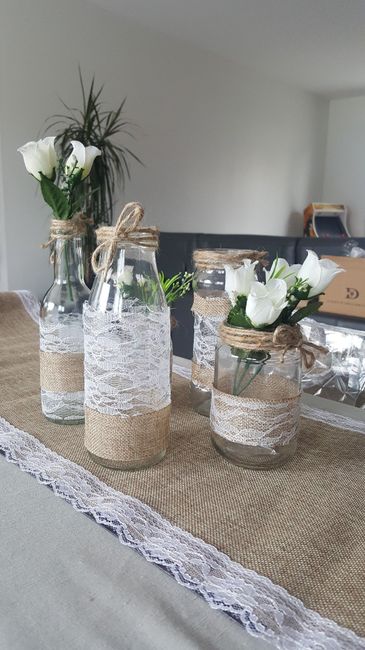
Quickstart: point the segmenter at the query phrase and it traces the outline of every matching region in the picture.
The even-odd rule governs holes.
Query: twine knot
[[[306,369],[310,369],[314,364],[316,359],[315,352],[320,353],[327,353],[328,349],[310,342],[303,338],[302,332],[300,326],[296,324],[292,326],[284,324],[277,326],[273,332],[263,331],[233,327],[223,323],[220,330],[221,337],[222,341],[233,347],[250,350],[264,350],[268,351],[275,350],[282,352],[282,361],[289,350],[297,348],[300,352],[303,363]]]
[[[90,222],[90,219],[84,214],[80,212],[75,214],[71,219],[64,220],[56,219],[51,219],[50,233],[48,241],[40,245],[44,249],[49,247],[51,248],[50,257],[50,263],[54,263],[54,245],[56,241],[60,239],[64,241],[70,240],[74,238],[83,236],[86,232],[86,224]]]
[[[156,250],[158,243],[158,237],[159,231],[154,227],[142,227],[139,225],[144,215],[144,209],[138,202],[130,202],[125,205],[114,227],[103,227],[98,229],[97,234],[97,239],[99,243],[92,256],[91,261],[93,270],[96,274],[102,272],[105,276],[111,265],[116,251],[119,244],[123,242],[132,245],[142,246]],[[103,263],[100,262],[101,254],[106,253]]]

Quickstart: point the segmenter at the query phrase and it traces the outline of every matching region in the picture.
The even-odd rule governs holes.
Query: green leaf
[[[55,217],[62,220],[66,220],[70,215],[70,206],[67,198],[60,188],[57,187],[52,181],[42,174],[40,183],[42,195],[46,203],[50,206]]]
[[[300,309],[293,314],[288,321],[291,326],[295,324],[304,318],[309,316],[318,311],[322,304],[320,301],[316,301],[308,303],[305,307]]]

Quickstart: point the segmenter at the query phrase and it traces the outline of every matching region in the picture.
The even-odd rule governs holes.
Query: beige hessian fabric
[[[245,566],[267,576],[304,601],[305,605],[365,636],[365,435],[342,431],[311,420],[302,421],[297,455],[283,468],[263,472],[243,469],[230,464],[215,452],[209,441],[209,420],[191,411],[189,404],[189,387],[187,381],[174,376],[173,403],[170,434],[171,446],[163,462],[149,469],[135,472],[122,472],[101,467],[91,461],[83,445],[84,429],[82,425],[64,426],[49,423],[41,414],[39,395],[39,359],[37,327],[24,311],[20,301],[15,294],[0,294],[0,415],[16,426],[31,433],[56,452],[83,466],[114,488],[139,498],[174,523],[209,542]]]
[[[167,448],[171,405],[157,411],[135,416],[108,415],[89,408],[85,408],[85,446],[91,453],[100,458],[111,460],[117,462],[131,463],[135,462],[140,463],[155,456]]]
[[[59,353],[40,351],[40,382],[42,389],[52,392],[61,393],[66,393],[84,391],[84,357],[83,353]]]

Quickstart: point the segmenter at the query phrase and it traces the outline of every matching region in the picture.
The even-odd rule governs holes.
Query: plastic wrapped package
[[[319,355],[312,369],[307,371],[303,370],[302,386],[304,391],[325,398],[348,404],[365,410],[365,331],[351,329],[334,326],[309,319],[305,319],[300,323],[305,337],[312,342],[328,348],[328,353]]]

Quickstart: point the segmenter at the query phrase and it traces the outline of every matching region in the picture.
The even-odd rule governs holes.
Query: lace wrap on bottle
[[[45,415],[52,420],[69,421],[81,421],[84,416],[84,391],[83,368],[83,341],[82,318],[79,314],[66,314],[56,321],[48,318],[40,319],[40,375],[42,408]]]
[[[194,338],[192,372],[192,380],[195,385],[209,391],[212,387],[214,376],[215,348],[219,338],[219,332],[220,326],[227,316],[229,309],[229,301],[227,297],[203,297],[195,293],[192,309],[194,316]]]
[[[85,304],[84,311],[85,358],[85,394],[86,422],[85,443],[88,450],[97,456],[112,460],[130,462],[154,456],[162,449],[166,449],[170,406],[170,321],[168,309],[163,312],[140,310],[123,312],[119,315],[110,312],[102,313]]]

